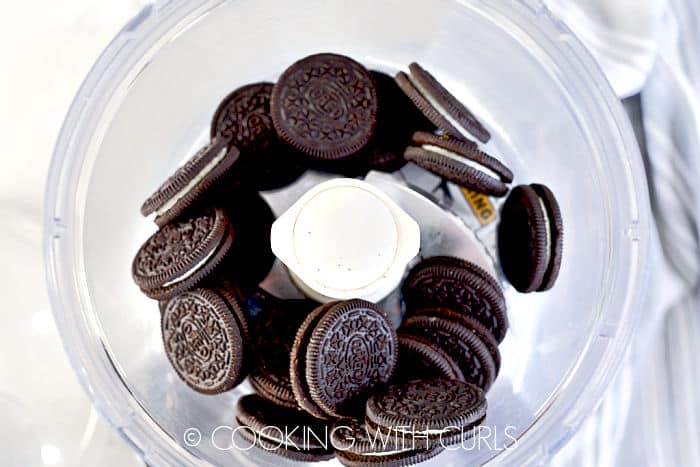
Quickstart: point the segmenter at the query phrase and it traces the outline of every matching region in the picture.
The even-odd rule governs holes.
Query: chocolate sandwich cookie
[[[398,86],[392,77],[379,71],[370,71],[377,85],[378,97],[378,109],[377,124],[374,134],[368,144],[360,151],[352,156],[333,161],[315,161],[312,167],[325,171],[352,177],[365,176],[369,170],[376,170],[386,172],[393,172],[402,168],[407,162],[403,155],[406,148],[411,142],[411,137],[415,131],[433,132],[436,127],[418,110]]]
[[[340,302],[331,302],[319,306],[309,313],[298,328],[291,350],[290,357],[289,375],[291,382],[291,387],[297,403],[300,407],[316,418],[329,420],[332,418],[320,407],[313,401],[307,381],[306,376],[306,354],[312,333],[319,321],[329,309]]]
[[[253,323],[255,332],[252,341],[255,356],[250,370],[249,381],[258,394],[279,405],[291,408],[298,407],[291,385],[289,372],[290,362],[290,355],[297,330],[313,306],[313,302],[305,300],[284,300],[269,295],[262,308]]]
[[[463,375],[465,381],[476,385],[485,391],[490,388],[496,377],[496,363],[487,346],[480,337],[459,323],[444,318],[421,315],[409,317],[402,326],[402,333],[419,336],[427,340],[453,358]]]
[[[411,435],[402,434],[398,436],[394,431],[382,430],[382,435],[378,435],[370,431],[365,422],[354,419],[341,419],[333,427],[331,433],[331,442],[335,450],[335,454],[341,464],[348,466],[371,466],[384,465],[391,466],[410,465],[424,461],[442,452],[442,448],[428,442],[423,438],[414,439]]]
[[[219,105],[212,120],[211,131],[212,137],[221,136],[229,138],[232,144],[237,146],[241,151],[242,167],[236,171],[236,178],[261,190],[280,188],[296,180],[306,169],[301,157],[291,148],[281,143],[274,128],[270,113],[270,98],[273,87],[272,83],[263,82],[243,86],[230,93]]]
[[[196,391],[207,394],[214,394],[226,391],[236,386],[244,379],[247,354],[244,326],[237,319],[237,315],[224,297],[215,291],[208,289],[197,289],[184,293],[169,301],[161,316],[161,328],[165,352],[172,366],[180,378],[189,386]]]
[[[498,343],[490,331],[483,326],[480,322],[470,316],[456,312],[448,308],[422,308],[414,311],[414,316],[428,316],[442,318],[456,322],[462,325],[478,336],[488,349],[494,361],[496,373],[496,377],[500,371],[501,363],[501,358]]]
[[[336,451],[335,455],[340,464],[349,467],[400,467],[409,466],[425,462],[435,457],[444,451],[444,447],[439,444],[429,449],[413,451],[405,451],[394,453],[388,453],[376,454],[370,453],[361,455],[346,451]]]
[[[387,428],[378,425],[365,417],[365,424],[371,437],[386,437],[388,432],[395,438],[404,439],[406,443],[411,442],[420,449],[438,448],[440,452],[445,448],[468,440],[476,434],[476,426],[456,432],[449,433],[427,433],[425,429],[421,430],[417,425],[415,433],[403,433],[397,432],[395,428]],[[419,380],[414,380],[403,383],[401,382],[395,384],[406,384],[415,382]],[[430,378],[433,379],[441,379],[439,378]]]
[[[275,216],[267,202],[255,191],[248,188],[234,187],[227,187],[218,193],[215,203],[223,207],[228,214],[231,223],[236,233],[236,242],[230,258],[223,270],[227,276],[231,277],[246,290],[251,290],[264,280],[272,268],[275,258],[271,249],[270,238],[271,226],[275,220]]]
[[[234,240],[234,231],[225,212],[220,209],[209,209],[200,214],[165,225],[148,239],[137,252],[132,264],[132,275],[135,282],[148,297],[158,300],[166,300],[201,283],[210,276],[214,276],[231,251]]]
[[[225,279],[221,283],[214,285],[213,290],[223,298],[236,319],[244,339],[247,349],[250,349],[250,343],[251,329],[249,313],[248,314],[247,298],[238,285]]]
[[[398,356],[398,344],[396,332],[382,311],[375,304],[362,300],[356,299],[339,303],[323,314],[311,335],[307,349],[305,374],[312,400],[327,414],[336,417],[352,415],[363,404],[371,391],[388,383],[393,376]]]
[[[538,184],[516,186],[504,203],[501,213],[501,221],[498,228],[498,239],[499,255],[502,267],[507,279],[519,292],[547,291],[553,286],[559,274],[563,250],[563,223],[559,206],[552,192],[546,186]]]
[[[475,191],[494,196],[504,196],[508,190],[506,183],[510,183],[513,179],[513,173],[499,161],[483,152],[474,145],[464,141],[447,137],[441,137],[427,132],[416,132],[413,136],[413,142],[418,146],[409,146],[403,155],[406,159],[412,161],[421,167],[459,185]]]
[[[439,440],[438,445],[447,446],[471,436],[475,427],[482,422],[486,415],[487,404],[484,392],[473,384],[452,380],[430,379],[432,380],[420,380],[394,385],[376,393],[368,399],[366,407],[367,422],[400,433],[416,435],[422,433],[427,435],[429,439]]]
[[[280,77],[272,90],[271,101],[271,114],[273,123],[281,139],[310,157],[321,159],[338,159],[356,153],[368,143],[375,130],[378,106],[376,85],[368,70],[354,60],[340,55],[324,53],[309,56],[291,65]]]
[[[270,114],[270,97],[274,83],[260,82],[239,87],[224,98],[214,113],[211,124],[211,137],[222,136],[231,140],[232,144],[242,149],[259,148],[268,144],[270,140],[276,137]]]
[[[276,444],[299,451],[322,451],[328,455],[332,450],[329,442],[331,427],[324,422],[311,416],[306,412],[296,409],[279,406],[255,394],[250,394],[240,398],[237,403],[237,409],[236,420],[240,426],[250,427],[256,433],[258,437],[266,439]]]
[[[370,392],[388,382],[393,376],[398,355],[398,345],[396,333],[384,314],[372,303],[362,300],[350,300],[319,307],[309,315],[298,331],[293,348],[290,370],[293,388],[300,405],[314,415],[322,418],[350,416],[360,410]]]
[[[394,378],[394,382],[405,382],[417,379],[430,379],[435,378],[450,379],[465,381],[464,376],[458,364],[449,354],[429,340],[418,336],[407,334],[399,330],[398,334],[399,348],[399,355],[396,373]]]
[[[446,134],[458,139],[466,139],[469,133],[483,143],[490,141],[491,135],[472,113],[428,72],[415,62],[409,66],[409,74],[399,72],[395,78],[397,83],[406,94],[423,113],[429,119]]]
[[[409,314],[414,310],[420,308],[445,307],[475,318],[489,330],[499,343],[504,339],[508,327],[505,298],[499,285],[491,275],[476,264],[454,257],[438,256],[423,260],[411,270],[402,287],[403,298]]]
[[[283,443],[271,441],[267,438],[258,435],[252,428],[246,426],[242,427],[240,426],[235,428],[234,437],[234,441],[235,445],[246,451],[254,447],[264,452],[274,455],[287,460],[306,463],[327,461],[333,458],[334,454],[324,449],[312,449],[304,450],[296,449],[290,444],[286,445]],[[242,441],[239,442],[235,437],[239,437]]]
[[[239,150],[234,146],[229,146],[230,139],[223,137],[215,137],[162,184],[141,206],[141,213],[145,216],[156,213],[155,221],[157,225],[162,226],[176,219],[203,197],[207,192],[221,177],[238,164],[240,156]]]

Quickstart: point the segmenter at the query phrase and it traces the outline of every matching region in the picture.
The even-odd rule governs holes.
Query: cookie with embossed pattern
[[[421,337],[429,341],[452,357],[459,367],[466,381],[474,384],[486,391],[490,388],[496,377],[496,363],[487,346],[478,335],[459,323],[440,317],[435,317],[424,315],[418,315],[408,318],[402,326],[402,332]]]
[[[439,128],[445,133],[455,138],[466,139],[469,134],[486,144],[491,138],[490,133],[468,108],[443,86],[433,75],[416,63],[412,63],[409,67],[409,74],[400,71],[395,78],[400,87],[421,111]]]
[[[274,214],[269,205],[259,193],[249,188],[237,187],[227,187],[216,194],[216,198],[212,203],[225,209],[236,234],[236,241],[230,259],[222,269],[224,275],[236,281],[247,291],[253,290],[269,273],[274,263],[275,257],[271,250],[270,237],[271,226],[275,220]]]
[[[271,101],[271,114],[273,123],[281,139],[308,156],[320,159],[338,159],[356,153],[368,143],[376,127],[378,106],[376,85],[369,71],[359,63],[347,57],[335,54],[324,53],[309,56],[291,65],[280,77],[272,90]]]
[[[263,308],[256,317],[254,321],[254,334],[252,342],[255,355],[249,377],[249,381],[258,394],[279,405],[291,408],[298,407],[291,385],[289,371],[291,350],[297,330],[315,304],[307,300],[285,300],[274,297],[268,296],[264,303]]]
[[[336,451],[348,451],[355,454],[376,453],[401,449],[401,440],[397,440],[398,443],[394,442],[393,436],[388,432],[382,432],[381,440],[386,439],[386,443],[376,439],[368,430],[364,420],[348,418],[337,420],[332,428],[330,440],[332,445]]]
[[[212,288],[226,301],[238,324],[246,343],[247,348],[250,346],[250,341],[251,329],[249,313],[248,314],[247,298],[241,289],[237,284],[227,280],[223,280]]]
[[[411,434],[399,435],[393,431],[382,429],[379,435],[368,427],[364,420],[350,419],[341,419],[335,423],[331,431],[331,443],[341,464],[350,466],[355,465],[409,465],[426,460],[438,454],[442,449],[435,442],[430,442],[424,438],[414,438]]]
[[[167,300],[184,291],[191,289],[215,274],[230,253],[234,239],[234,231],[225,212],[220,209],[209,209],[195,216],[165,225],[150,237],[137,252],[132,264],[132,275],[135,282],[147,296],[157,300]]]
[[[331,419],[331,417],[312,400],[306,377],[306,357],[308,345],[312,334],[316,326],[325,313],[339,302],[330,302],[319,306],[312,311],[304,320],[298,328],[291,351],[289,373],[293,394],[299,406],[315,417],[322,419]]]
[[[418,380],[392,386],[371,396],[367,401],[366,410],[367,421],[379,427],[390,428],[399,433],[413,434],[427,432],[430,439],[439,439],[446,445],[445,440],[453,442],[463,433],[469,437],[471,430],[486,417],[487,405],[484,391],[472,384],[453,380],[432,379],[430,380]]]
[[[392,77],[384,73],[373,71],[372,74],[377,84],[379,104],[377,128],[371,141],[361,153],[367,161],[368,167],[372,170],[391,172],[398,170],[406,164],[403,154],[406,146],[410,144],[413,133],[417,131],[433,132],[435,127],[414,105],[398,86]]]
[[[234,146],[229,146],[230,140],[225,137],[215,137],[184,164],[177,169],[141,206],[141,213],[145,216],[155,213],[155,224],[162,226],[180,217],[206,195],[215,184],[225,175],[232,171],[238,170],[240,164],[240,151]]]
[[[334,454],[325,449],[296,449],[290,444],[286,444],[273,441],[259,435],[251,428],[246,426],[241,427],[239,426],[233,431],[233,445],[238,447],[246,451],[253,449],[257,449],[261,453],[287,460],[306,463],[327,461],[333,458]]]
[[[563,251],[563,223],[559,205],[552,191],[544,185],[538,184],[516,186],[504,203],[501,213],[501,222],[498,228],[498,246],[501,265],[508,280],[520,293],[548,291],[555,283],[560,270]]]
[[[274,83],[260,82],[239,87],[224,98],[217,108],[212,119],[210,132],[212,137],[223,136],[230,139],[232,143],[241,149],[256,148],[266,145],[270,139],[276,137],[270,114],[270,97]]]
[[[335,455],[340,464],[349,467],[400,467],[409,466],[425,462],[435,457],[444,451],[444,447],[437,444],[435,446],[424,450],[404,451],[378,454],[370,453],[362,455],[353,453],[348,451],[336,451]]]
[[[339,303],[323,314],[311,334],[306,352],[305,375],[311,397],[314,403],[330,416],[336,417],[351,416],[357,412],[371,392],[389,382],[394,373],[398,356],[398,344],[396,332],[382,311],[375,304],[362,300],[356,299]]]
[[[169,301],[161,316],[161,329],[165,352],[173,368],[181,379],[191,388],[204,394],[217,394],[233,388],[244,379],[247,353],[245,332],[225,298],[213,290],[207,289],[197,289],[183,293]]]
[[[498,343],[490,331],[483,326],[479,321],[462,313],[456,312],[448,308],[439,307],[437,308],[422,308],[414,311],[414,315],[419,316],[430,316],[443,318],[454,321],[464,326],[479,337],[488,349],[494,361],[497,376],[499,372],[501,364],[501,358]]]
[[[255,394],[250,394],[239,398],[237,405],[236,421],[242,426],[250,427],[259,436],[277,444],[288,444],[292,448],[300,450],[323,450],[330,453],[327,441],[330,431],[330,426],[325,422],[310,416],[307,412],[296,409],[279,406]]]
[[[212,120],[211,129],[211,137],[222,136],[228,138],[241,150],[242,167],[235,172],[238,179],[248,184],[252,183],[257,189],[264,190],[280,188],[296,180],[306,169],[301,157],[298,153],[280,142],[273,125],[270,113],[270,98],[273,87],[272,83],[261,82],[243,86],[230,93],[219,105]]]
[[[508,323],[505,298],[499,285],[491,275],[479,266],[468,261],[458,258],[439,256],[424,260],[415,266],[410,272],[402,287],[403,297],[409,313],[418,308],[445,307],[475,318],[491,332],[498,342],[502,341],[507,331]]]
[[[406,148],[404,157],[425,169],[443,178],[459,185],[481,193],[496,196],[504,196],[508,190],[507,184],[513,180],[513,172],[497,159],[480,150],[474,143],[425,132],[416,132],[413,136],[414,145]]]
[[[452,379],[464,381],[464,376],[457,362],[444,350],[427,339],[418,336],[405,333],[399,330],[398,334],[399,346],[399,357],[394,382],[405,382],[416,379],[429,379],[433,378]]]
[[[407,162],[403,155],[406,148],[411,142],[412,135],[416,131],[424,131],[431,132],[435,130],[435,126],[418,110],[398,86],[392,77],[379,71],[370,71],[377,85],[378,97],[378,112],[376,129],[369,143],[359,152],[349,157],[331,161],[313,161],[312,167],[321,170],[353,177],[366,175],[369,170],[376,170],[386,172],[394,172],[404,166]]]

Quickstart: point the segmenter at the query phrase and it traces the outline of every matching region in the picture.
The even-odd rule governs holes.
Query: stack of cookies
[[[470,191],[496,198],[507,196],[515,174],[485,149],[492,135],[473,113],[424,68],[414,63],[393,78],[341,55],[325,53],[305,57],[284,70],[276,83],[261,82],[242,86],[226,96],[216,109],[210,127],[210,141],[161,185],[141,206],[143,216],[153,215],[158,230],[138,250],[132,264],[132,278],[145,295],[158,301],[165,354],[182,381],[203,395],[229,391],[247,379],[255,393],[241,397],[232,416],[243,429],[238,431],[245,440],[286,458],[301,461],[327,460],[335,456],[345,465],[407,465],[429,459],[448,446],[468,439],[486,416],[486,394],[501,370],[499,345],[509,329],[505,298],[496,275],[463,258],[440,256],[423,259],[409,271],[400,289],[406,314],[396,330],[378,304],[358,299],[321,303],[308,299],[282,299],[259,288],[275,260],[270,247],[270,229],[275,217],[259,191],[278,190],[296,181],[307,169],[360,178],[371,170],[395,172],[410,162]],[[499,262],[504,276],[519,292],[545,291],[554,286],[562,258],[562,216],[553,193],[541,183],[513,187],[503,205],[498,233]],[[295,425],[312,431],[314,438],[279,435]],[[391,441],[378,445],[372,441],[381,433],[391,435]]]

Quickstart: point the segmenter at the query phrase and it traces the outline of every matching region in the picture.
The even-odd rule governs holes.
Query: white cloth
[[[565,22],[584,43],[597,60],[619,97],[627,97],[639,93],[653,67],[658,48],[658,39],[664,32],[660,27],[659,19],[662,15],[665,7],[665,0],[544,0],[550,9]]]
[[[654,245],[655,250],[649,299],[643,311],[640,328],[627,354],[626,363],[607,392],[599,408],[584,424],[578,434],[552,461],[555,466],[656,466],[661,465],[700,466],[700,357],[695,349],[700,337],[700,182],[700,12],[700,7],[695,0],[643,1],[579,1],[552,0],[552,5],[589,47],[621,97],[640,90],[646,165],[653,211],[660,243]],[[621,41],[609,39],[632,36],[636,40]],[[618,63],[611,62],[611,57],[619,57]]]

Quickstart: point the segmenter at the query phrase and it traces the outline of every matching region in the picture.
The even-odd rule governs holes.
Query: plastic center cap
[[[320,184],[310,190],[274,222],[271,233],[271,247],[276,256],[288,267],[295,282],[306,295],[323,302],[355,298],[379,301],[398,286],[409,261],[417,255],[420,245],[420,230],[418,224],[381,190],[366,182],[353,179],[335,179]]]
[[[399,240],[397,226],[391,211],[383,200],[365,188],[352,186],[336,186],[320,192],[307,201],[298,214],[292,235],[295,255],[298,262],[304,268],[305,276],[310,277],[323,286],[337,290],[354,290],[371,285],[386,273],[394,261]]]

